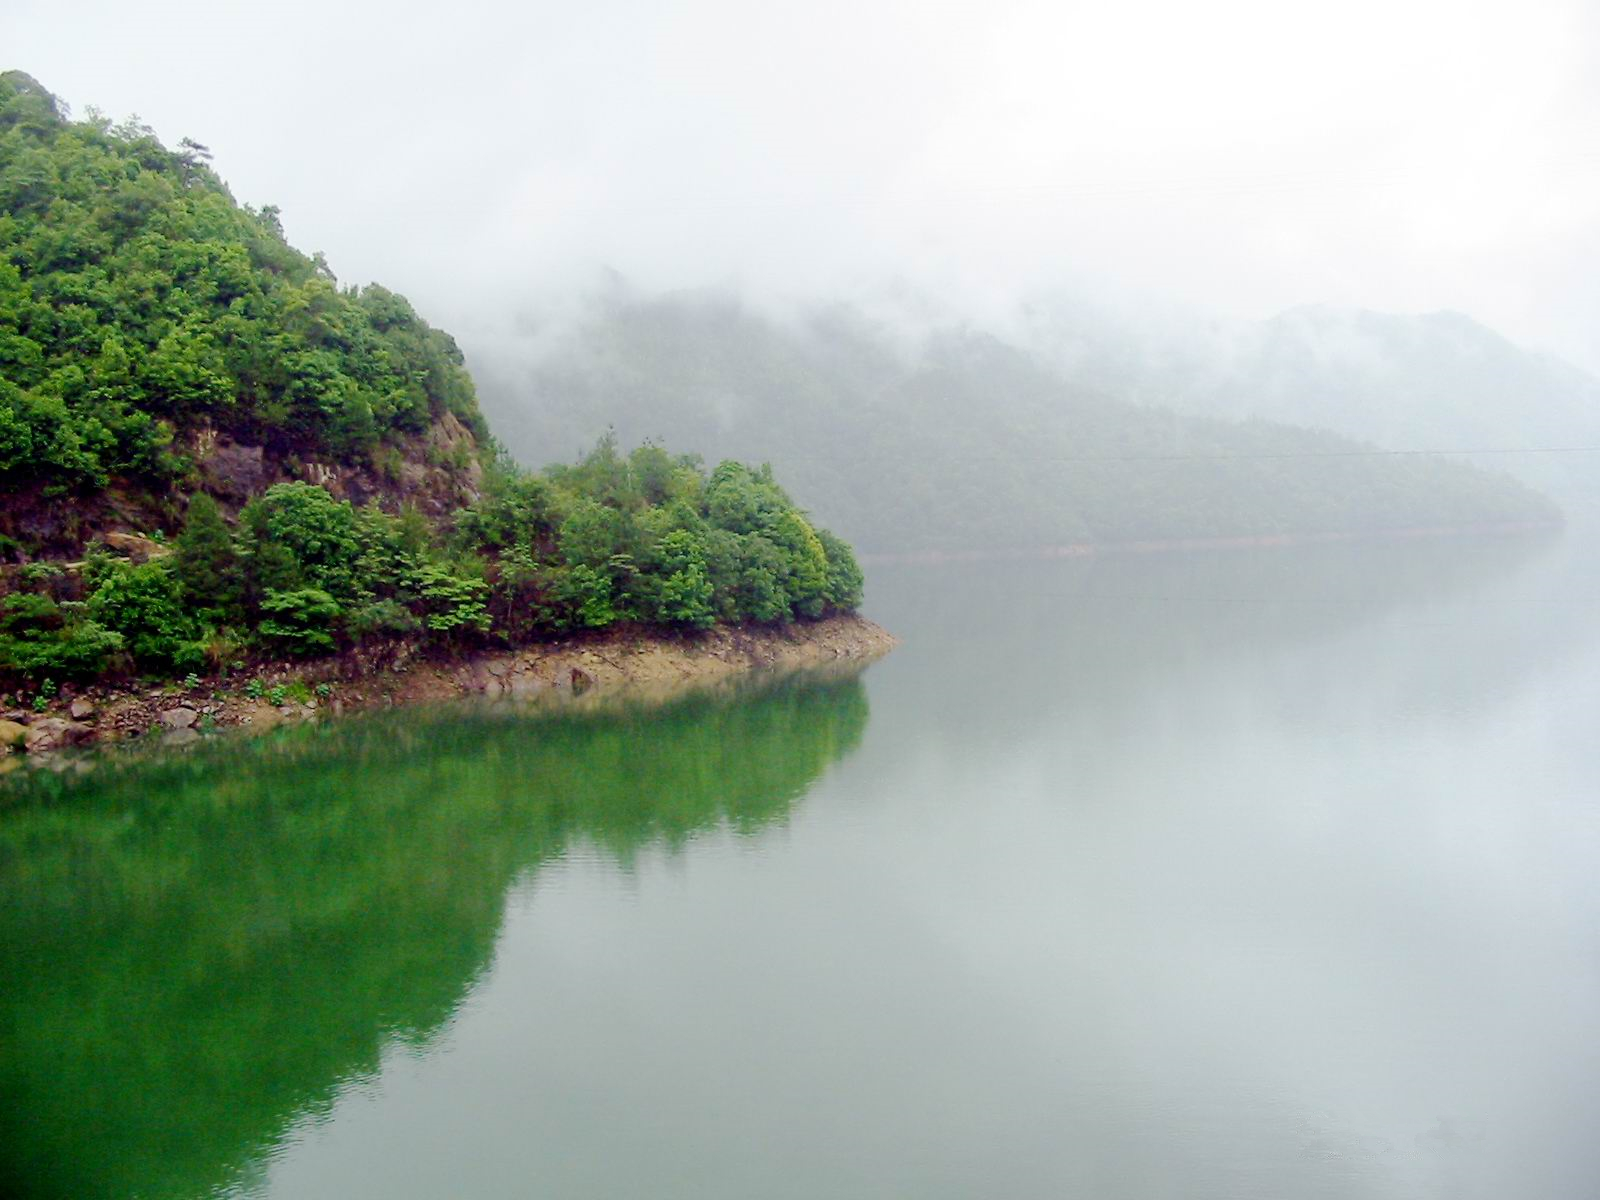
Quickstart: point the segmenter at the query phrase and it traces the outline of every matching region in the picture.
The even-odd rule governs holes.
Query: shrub
[[[58,603],[49,597],[36,594],[13,594],[0,601],[0,669],[32,678],[90,679],[104,672],[123,645],[123,637],[92,619],[82,603]]]
[[[351,636],[359,640],[374,636],[402,636],[418,632],[422,627],[422,623],[405,605],[391,598],[374,600],[355,609],[348,616],[346,624]]]
[[[269,591],[259,606],[264,616],[258,628],[263,639],[276,648],[298,656],[311,656],[332,651],[336,645],[332,629],[341,612],[339,604],[325,591],[314,588],[305,588],[287,592]]]
[[[178,581],[165,561],[157,560],[135,565],[103,557],[91,561],[88,573],[94,589],[88,600],[90,614],[107,628],[121,634],[136,664],[142,668],[163,671],[192,669],[204,666],[205,650],[198,640],[201,630],[193,614],[180,595]]]
[[[489,628],[490,618],[484,602],[489,588],[483,581],[454,574],[435,564],[426,564],[412,572],[407,582],[419,593],[424,614],[423,622],[431,632],[447,634],[465,630],[485,631]]]

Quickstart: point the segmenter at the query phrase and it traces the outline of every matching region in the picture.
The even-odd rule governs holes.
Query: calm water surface
[[[1447,543],[873,571],[870,609],[905,645],[859,678],[807,680],[653,711],[550,718],[400,714],[7,795],[0,821],[0,1194],[27,1198],[848,1197],[1590,1197],[1600,1190],[1600,644],[1600,577],[1582,536],[1548,543]]]

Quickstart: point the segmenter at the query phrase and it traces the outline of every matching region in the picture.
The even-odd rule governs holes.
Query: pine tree
[[[230,613],[237,608],[241,597],[240,563],[233,537],[214,499],[205,493],[197,493],[190,499],[185,526],[176,541],[175,568],[186,600],[198,609],[221,616]]]

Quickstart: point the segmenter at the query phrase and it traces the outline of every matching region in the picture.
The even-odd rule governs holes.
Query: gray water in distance
[[[28,1195],[323,1197],[1591,1197],[1600,1186],[1600,788],[1600,570],[1585,537],[1548,542],[1450,541],[1076,561],[874,568],[869,609],[905,643],[857,680],[823,680],[647,713],[542,722],[400,714],[219,768],[202,760],[0,813],[0,965],[19,985],[0,998],[0,1086],[12,1191]]]

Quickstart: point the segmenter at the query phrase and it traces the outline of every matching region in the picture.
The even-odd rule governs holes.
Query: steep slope
[[[205,489],[235,507],[276,481],[304,478],[352,501],[408,502],[438,516],[476,496],[482,419],[456,343],[418,318],[405,299],[380,287],[340,289],[324,263],[288,247],[271,208],[257,212],[238,206],[193,143],[169,152],[142,126],[67,121],[55,97],[20,71],[0,75],[0,495],[0,545],[25,553],[73,552],[102,532],[175,529],[187,494]]]
[[[1437,458],[1373,454],[1373,447],[1322,432],[1266,422],[1210,419],[1134,404],[1076,382],[1021,348],[970,330],[950,330],[913,345],[845,307],[813,313],[783,324],[722,295],[709,293],[646,298],[611,295],[533,364],[515,368],[504,352],[474,358],[485,404],[510,447],[523,456],[579,445],[610,424],[624,439],[669,433],[720,454],[770,459],[817,515],[872,551],[975,550],[1156,539],[1255,537],[1555,520],[1551,505],[1510,479]]]
[[[780,625],[849,613],[860,603],[862,578],[849,546],[808,521],[767,470],[641,446],[626,454],[605,438],[578,462],[532,473],[492,450],[459,349],[383,287],[340,289],[325,264],[286,245],[273,210],[240,208],[191,142],[170,152],[143,126],[67,120],[58,101],[28,76],[0,75],[0,694],[14,683],[44,712],[62,680],[238,672],[269,661],[346,655],[353,675],[422,652],[455,657],[623,624],[677,633],[745,622]]]

